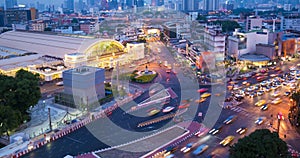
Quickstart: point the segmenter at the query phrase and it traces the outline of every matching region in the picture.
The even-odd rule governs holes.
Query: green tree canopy
[[[0,132],[1,134],[6,133],[8,137],[9,135],[9,133],[8,132],[18,127],[20,118],[20,112],[12,109],[11,107],[7,106],[0,105]]]
[[[11,130],[15,128],[28,118],[27,109],[31,106],[36,105],[41,96],[39,85],[39,76],[24,70],[19,70],[14,77],[7,76],[0,74],[0,128],[0,132]],[[2,122],[2,127],[1,125]]]
[[[300,91],[296,91],[298,92],[292,94],[290,98],[294,100],[296,104],[296,106],[299,106],[300,100]]]
[[[40,100],[41,95],[39,85],[39,81],[40,79],[38,74],[33,74],[30,72],[29,72],[22,69],[17,72],[15,77],[16,85],[16,89],[14,93],[15,95],[15,99],[17,100],[17,104],[16,104],[12,106],[20,110],[21,113],[25,113],[27,109],[31,106],[33,106],[38,103],[39,98]]]
[[[222,26],[222,31],[225,32],[231,32],[235,30],[237,28],[241,28],[241,26],[235,21],[225,20],[227,21],[222,21],[218,20],[218,21],[213,22],[213,24],[218,24]]]
[[[255,158],[253,157],[262,158],[273,158],[288,157],[289,154],[287,144],[281,139],[279,137],[277,132],[271,132],[270,130],[266,129],[259,129],[251,133],[249,136],[245,136],[244,138],[239,139],[237,143],[230,147],[230,157],[233,158]]]
[[[202,22],[207,22],[207,19],[205,15],[198,14],[197,18],[195,19],[197,20],[204,21]]]
[[[48,27],[43,30],[45,31],[52,31],[52,29]]]
[[[72,23],[78,23],[79,22],[77,18],[73,18],[71,22]]]

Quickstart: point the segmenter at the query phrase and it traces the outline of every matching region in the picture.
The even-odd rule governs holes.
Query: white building
[[[220,53],[225,53],[225,50],[226,36],[220,32],[222,32],[222,29],[220,25],[207,25],[206,27],[205,25],[204,42],[207,47],[207,50],[211,52]]]
[[[132,57],[129,58],[132,58],[134,60],[139,60],[144,58],[145,56],[144,52],[145,48],[145,44],[143,43],[134,42],[130,43],[127,43],[127,44],[126,48],[128,53],[127,55]]]
[[[64,63],[67,67],[73,68],[87,65],[87,58],[85,54],[81,53],[71,53],[69,54],[65,54]]]
[[[262,28],[262,26],[263,22],[262,24],[263,19],[258,16],[248,16],[246,20],[246,31],[257,30],[263,29]]]
[[[267,45],[276,43],[274,41],[278,38],[279,34],[278,32],[272,32],[266,29],[262,30],[252,31],[245,33],[239,32],[239,29],[236,29],[232,36],[228,36],[228,55],[234,56],[238,58],[242,55],[249,53],[256,53],[258,44],[263,44]],[[275,44],[279,47],[275,47],[276,51],[281,49],[281,46],[279,43]]]

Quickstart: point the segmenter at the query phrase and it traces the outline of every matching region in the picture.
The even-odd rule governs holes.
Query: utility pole
[[[51,132],[52,130],[51,117],[50,111],[52,110],[49,108],[48,109],[48,113],[49,123],[49,128]]]
[[[116,69],[117,73],[117,91],[119,91],[119,61],[117,61]]]

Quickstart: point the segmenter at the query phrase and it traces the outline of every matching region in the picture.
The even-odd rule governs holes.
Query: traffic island
[[[132,82],[141,83],[147,83],[151,82],[157,77],[157,73],[154,71],[148,70],[148,68],[146,65],[146,69],[142,71],[137,71],[133,72],[133,74],[131,76],[131,80]]]

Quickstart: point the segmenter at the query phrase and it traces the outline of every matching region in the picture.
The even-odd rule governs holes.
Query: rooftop
[[[246,53],[248,54],[241,55],[239,59],[240,60],[245,60],[253,62],[265,61],[269,61],[270,59],[270,58],[264,55],[260,54],[254,54]]]
[[[43,55],[50,55],[63,58],[65,54],[84,51],[89,46],[93,43],[100,39],[91,39],[71,37],[56,35],[38,33],[28,32],[10,31],[0,35],[0,47],[7,47],[14,50],[20,50],[28,52],[34,52]]]
[[[97,72],[95,71],[103,70],[105,69],[95,67],[87,66],[83,66],[81,67],[80,67],[72,69],[66,70],[65,73],[68,73],[80,75],[85,75],[93,73]]]

